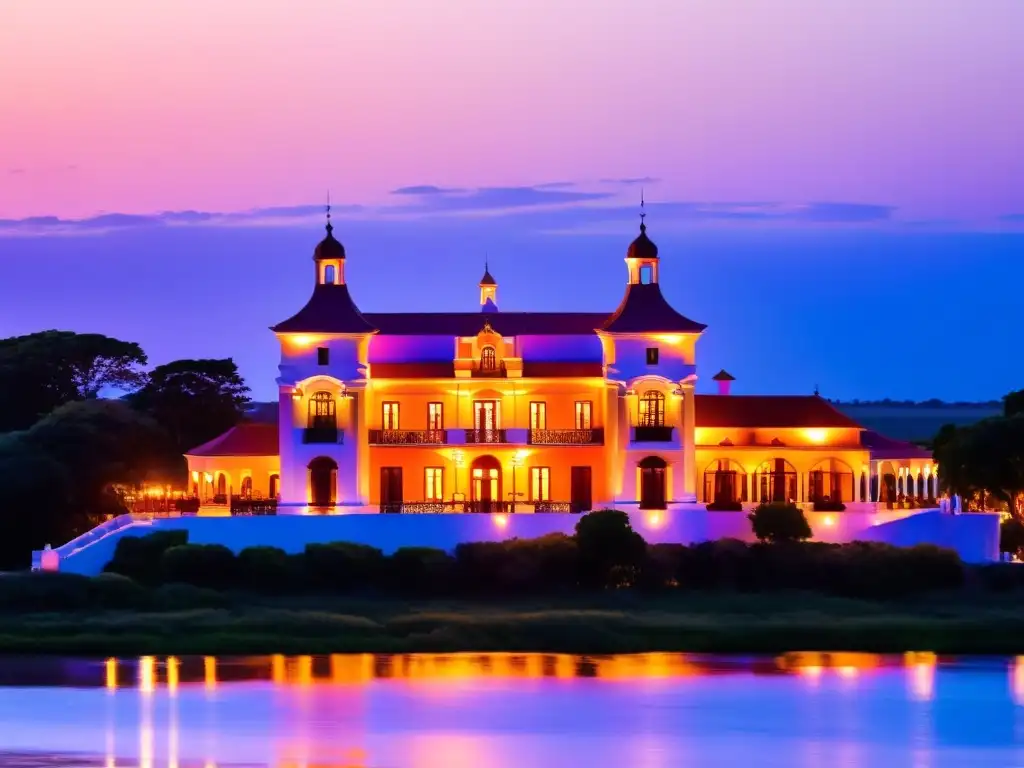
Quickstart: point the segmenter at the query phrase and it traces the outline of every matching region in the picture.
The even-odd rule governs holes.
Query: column
[[[694,387],[692,383],[681,384],[683,395],[682,399],[681,440],[683,452],[684,477],[683,492],[683,501],[690,502],[696,502],[696,487],[697,477],[695,459],[695,402]]]

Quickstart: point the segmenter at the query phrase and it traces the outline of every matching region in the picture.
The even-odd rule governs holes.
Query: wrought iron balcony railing
[[[447,443],[447,431],[442,429],[436,430],[403,430],[371,429],[369,433],[369,443],[375,445],[434,445]]]
[[[671,442],[673,438],[673,427],[660,425],[656,426],[652,425],[634,427],[633,442]]]
[[[318,426],[314,425],[304,429],[303,438],[303,442],[307,444],[338,443],[343,441],[343,432],[339,430],[336,426]]]
[[[465,442],[468,444],[482,444],[507,443],[506,429],[467,429],[465,432]]]
[[[507,373],[506,366],[504,361],[496,361],[493,363],[485,363],[477,362],[473,365],[472,372],[472,377],[486,377],[503,378],[507,377]]]
[[[603,429],[530,429],[528,439],[530,444],[537,445],[594,445],[603,443]]]

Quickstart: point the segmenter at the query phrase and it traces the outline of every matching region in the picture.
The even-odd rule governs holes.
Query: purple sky
[[[0,66],[0,254],[4,269],[0,334],[54,327],[101,331],[143,342],[155,363],[181,356],[233,355],[259,397],[272,394],[277,352],[267,326],[291,314],[308,296],[311,249],[322,234],[321,202],[331,188],[355,297],[366,310],[471,308],[485,252],[490,256],[503,308],[613,310],[620,297],[640,186],[647,190],[652,234],[663,250],[665,292],[681,311],[710,326],[697,351],[705,375],[727,366],[746,392],[821,391],[835,397],[984,399],[1024,385],[1020,314],[1006,288],[1024,279],[1024,80],[1024,4],[1016,0],[778,0],[758,4],[737,0],[547,0],[334,2],[182,2],[154,5],[109,0],[51,2],[6,7],[0,49],[17,67]]]

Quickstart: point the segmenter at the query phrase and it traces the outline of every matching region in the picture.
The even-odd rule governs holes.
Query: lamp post
[[[523,451],[517,451],[513,456],[511,460],[512,476],[512,495],[511,512],[514,514],[517,497],[518,496],[516,482],[516,469],[521,466],[525,455]]]

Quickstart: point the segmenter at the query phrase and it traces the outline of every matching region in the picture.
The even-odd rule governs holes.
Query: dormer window
[[[492,346],[489,345],[482,348],[481,352],[480,365],[481,371],[495,371],[497,367],[496,349]]]

